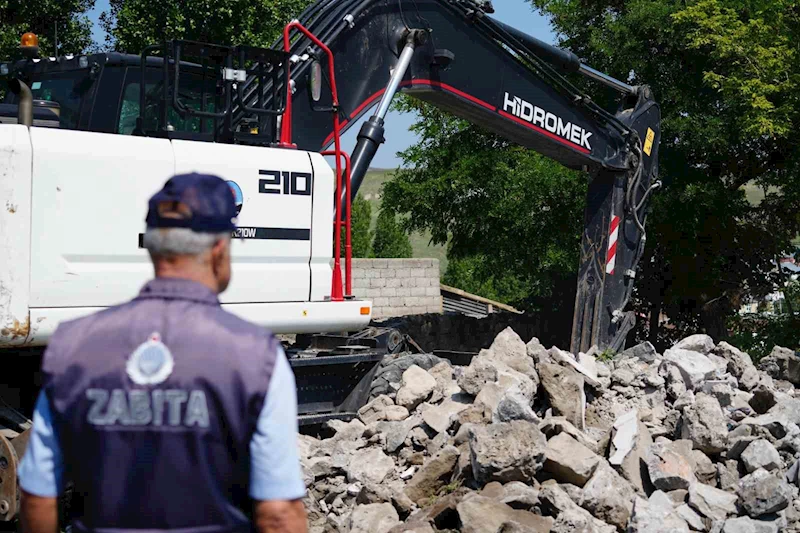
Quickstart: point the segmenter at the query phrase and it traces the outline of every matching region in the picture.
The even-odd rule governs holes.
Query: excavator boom
[[[620,350],[635,321],[633,313],[626,309],[632,293],[636,269],[645,244],[645,212],[653,190],[657,188],[660,111],[648,86],[632,86],[590,68],[569,52],[553,47],[490,17],[491,2],[433,0],[322,0],[310,6],[297,20],[332,51],[339,98],[336,107],[318,86],[328,66],[326,58],[312,41],[301,35],[291,43],[293,94],[291,108],[281,119],[291,123],[292,140],[300,150],[320,151],[331,145],[334,136],[329,115],[314,112],[327,107],[338,113],[343,132],[374,107],[377,111],[362,125],[352,157],[351,196],[355,195],[385,134],[384,120],[395,92],[400,91],[438,107],[572,168],[586,170],[590,178],[585,214],[571,343],[573,353],[592,348]],[[621,97],[615,113],[602,108],[567,79],[569,73],[580,73],[618,91]],[[243,92],[248,101],[268,98],[274,88],[248,80]]]

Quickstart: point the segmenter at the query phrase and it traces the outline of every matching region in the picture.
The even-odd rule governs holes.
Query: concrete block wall
[[[431,313],[442,313],[442,297],[440,291],[440,267],[438,259],[353,259],[352,271],[353,293],[356,297],[371,299],[373,303],[373,319],[379,319],[393,317]]]

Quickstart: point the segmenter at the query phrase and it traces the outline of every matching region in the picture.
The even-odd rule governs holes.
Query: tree
[[[374,257],[381,258],[408,258],[412,257],[412,247],[408,236],[397,221],[395,212],[385,206],[384,200],[378,216],[373,245]]]
[[[730,334],[728,323],[744,298],[769,293],[779,283],[772,267],[775,255],[785,253],[800,229],[800,177],[798,173],[800,101],[800,80],[798,4],[792,1],[679,0],[529,0],[533,6],[549,16],[564,48],[570,49],[587,63],[629,83],[651,85],[662,111],[661,178],[665,187],[654,195],[645,255],[639,265],[634,302],[640,316],[650,316],[650,321],[640,321],[636,335],[662,345],[670,341],[657,318],[667,315],[677,335],[704,330],[718,340]],[[430,229],[438,243],[452,237],[451,255],[475,258],[473,264],[495,263],[496,268],[471,268],[478,282],[493,282],[503,268],[511,277],[524,280],[528,299],[560,299],[560,306],[573,306],[575,286],[551,292],[547,287],[569,286],[576,270],[583,198],[582,179],[535,155],[516,151],[499,138],[452,119],[427,106],[402,104],[419,116],[415,128],[422,136],[421,144],[401,154],[408,168],[392,186],[413,227]],[[570,75],[573,82],[584,87],[598,102],[613,110],[612,92],[578,75]],[[747,201],[741,186],[752,182],[769,188],[765,199],[755,206]],[[529,195],[528,184],[537,185]]]
[[[430,230],[434,244],[448,244],[449,267],[444,277],[447,282],[480,295],[533,311],[570,307],[574,295],[586,181],[582,176],[535,152],[521,148],[468,122],[454,117],[431,106],[404,98],[397,101],[399,110],[416,113],[418,119],[411,129],[421,137],[420,143],[400,153],[406,167],[398,169],[395,178],[384,185],[384,201],[408,216],[406,230]]]
[[[800,192],[797,164],[800,64],[797,60],[798,2],[775,0],[744,2],[729,0],[666,1],[662,0],[601,1],[589,4],[576,0],[533,0],[532,4],[548,13],[562,38],[560,43],[593,65],[621,78],[650,85],[661,104],[662,118],[661,172],[667,186],[656,198],[649,230],[650,237],[638,284],[640,309],[651,311],[649,338],[659,339],[658,315],[663,311],[680,331],[704,330],[717,339],[728,337],[727,318],[732,316],[745,296],[760,296],[771,291],[779,280],[772,268],[775,255],[784,253],[798,230],[797,209]],[[751,181],[773,189],[758,206],[746,202],[741,187]]]
[[[370,229],[371,223],[371,204],[358,193],[353,202],[351,208],[351,232],[352,254],[353,258],[367,258],[372,256],[372,241],[373,235]]]
[[[39,37],[40,55],[51,56],[56,52],[55,44],[56,32],[58,37],[58,54],[79,54],[88,50],[92,44],[91,31],[92,25],[86,14],[94,7],[95,0],[44,0],[40,1],[0,0],[0,59],[5,60],[14,60],[23,58],[18,48],[21,36],[27,32],[33,32]]]
[[[145,46],[158,43],[166,39],[186,39],[225,45],[245,44],[253,46],[271,47],[285,25],[299,14],[312,0],[208,0],[201,2],[187,2],[180,0],[110,0],[110,12],[101,15],[103,29],[108,33],[107,44],[120,52],[139,53]]]

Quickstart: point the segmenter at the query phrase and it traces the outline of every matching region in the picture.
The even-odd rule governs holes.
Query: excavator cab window
[[[196,74],[188,73],[181,75],[178,101],[187,108],[215,112],[219,103],[214,93],[215,85],[212,79],[202,77]],[[132,68],[123,90],[117,133],[129,135],[134,132],[140,112],[140,94],[141,80],[137,69]],[[145,109],[143,115],[143,126],[145,130],[156,130],[158,123],[158,115],[163,92],[163,77],[159,69],[148,68],[145,85]],[[191,133],[210,132],[214,127],[214,120],[195,116],[180,116],[172,106],[168,106],[167,113],[168,124],[173,131]]]

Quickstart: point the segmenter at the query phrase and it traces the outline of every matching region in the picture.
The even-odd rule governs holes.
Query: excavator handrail
[[[341,218],[342,174],[341,161],[342,155],[340,133],[339,101],[335,77],[334,56],[331,50],[318,38],[302,25],[299,21],[295,20],[286,25],[283,32],[284,50],[287,54],[291,51],[290,38],[291,30],[295,29],[301,32],[324,52],[328,57],[329,81],[332,97],[334,140],[335,147],[332,154],[336,159],[336,201],[336,216],[334,236],[334,261],[331,297],[331,301],[344,301],[341,267]],[[279,145],[284,148],[297,148],[292,142],[292,86],[290,82],[285,89],[287,93],[284,113],[281,124],[281,133]],[[291,60],[286,64],[287,78],[291,76]],[[349,172],[348,170],[346,189],[349,193]],[[348,204],[347,224],[349,229],[349,195]],[[345,164],[349,166],[349,155]],[[349,264],[349,259],[346,263],[346,269]]]

